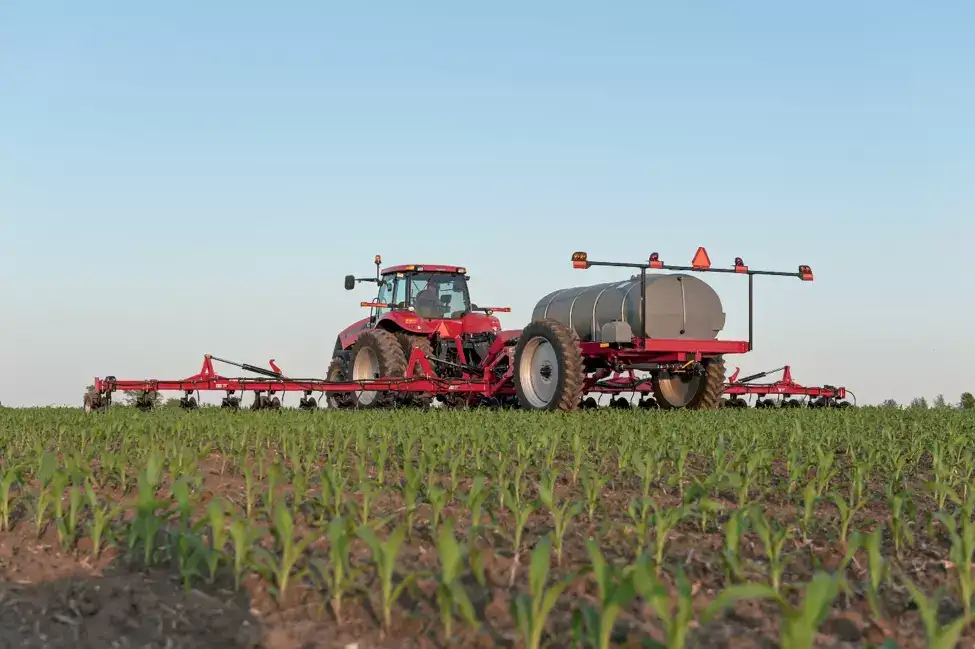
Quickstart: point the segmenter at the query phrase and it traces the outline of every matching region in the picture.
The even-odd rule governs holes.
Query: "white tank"
[[[647,274],[645,296],[647,333],[650,338],[689,339],[703,340],[716,338],[725,325],[725,316],[719,296],[706,282],[687,274]],[[628,280],[559,290],[544,296],[533,309],[532,320],[552,318],[572,328],[583,342],[599,341],[603,326],[612,322],[623,322],[630,326],[635,336],[640,336],[640,276]]]

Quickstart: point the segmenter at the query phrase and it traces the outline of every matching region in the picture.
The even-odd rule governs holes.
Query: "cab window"
[[[380,285],[377,301],[383,303],[390,304],[393,297],[393,277],[386,277]],[[390,310],[389,308],[376,308],[373,313],[378,318]]]
[[[461,275],[446,273],[415,273],[409,277],[410,291],[409,296],[410,304],[421,317],[430,318],[458,318],[470,309],[469,296],[465,278]]]

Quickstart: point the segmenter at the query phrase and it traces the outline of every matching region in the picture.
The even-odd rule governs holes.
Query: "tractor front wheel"
[[[582,396],[584,369],[579,339],[573,330],[554,319],[543,319],[531,323],[523,329],[515,350],[514,363],[514,381],[519,405],[525,409],[571,411],[578,409]]]
[[[699,375],[656,375],[651,382],[654,398],[662,409],[688,409],[711,410],[717,409],[721,406],[725,379],[725,363],[723,357],[719,356],[705,362],[704,373]]]
[[[373,329],[360,334],[353,347],[350,377],[351,381],[372,381],[379,378],[396,378],[404,376],[406,368],[406,358],[401,347],[394,334],[382,329]],[[361,391],[354,394],[354,405],[360,408],[393,407],[397,400],[397,394],[387,390],[381,391]]]

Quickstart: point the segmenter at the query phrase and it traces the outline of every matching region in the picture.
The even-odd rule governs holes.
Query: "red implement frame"
[[[218,374],[213,368],[213,360],[224,361],[209,354],[205,355],[200,372],[186,378],[173,380],[151,379],[120,380],[114,377],[95,378],[94,385],[95,392],[134,391],[153,392],[180,391],[188,394],[205,391],[225,391],[230,394],[250,391],[259,393],[302,392],[308,395],[318,392],[395,391],[412,392],[483,392],[492,394],[502,387],[501,381],[491,382],[491,375],[496,363],[485,367],[484,372],[486,376],[460,381],[438,378],[421,350],[415,348],[410,356],[405,376],[397,378],[382,378],[369,381],[334,382],[313,378],[307,379],[286,377],[277,372],[281,378],[228,377]],[[277,369],[272,359],[271,367]],[[498,362],[504,357],[498,356]],[[253,369],[252,365],[244,369]]]
[[[790,365],[778,368],[738,380],[739,371],[738,367],[726,383],[724,394],[733,397],[739,397],[747,395],[759,395],[764,396],[777,395],[794,397],[799,396],[812,398],[845,399],[847,395],[847,388],[833,386],[811,387],[800,384],[793,379]],[[783,373],[782,378],[778,381],[771,383],[756,384],[747,382],[755,378],[760,378],[779,371]]]

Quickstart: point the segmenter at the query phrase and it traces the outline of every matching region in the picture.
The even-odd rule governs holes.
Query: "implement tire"
[[[725,379],[725,361],[721,355],[704,362],[706,373],[702,376],[693,376],[688,380],[679,375],[666,378],[655,376],[651,381],[654,397],[662,409],[680,409],[713,410],[721,408]]]
[[[420,349],[429,360],[434,354],[433,348],[427,336],[423,335],[410,334],[405,332],[397,332],[395,335],[404,353],[407,365],[414,349]],[[407,392],[400,395],[399,401],[402,405],[423,408],[431,407],[434,397],[431,393]]]
[[[325,399],[328,408],[344,409],[354,407],[355,405],[355,395],[351,392],[326,392]],[[335,356],[329,365],[326,376],[326,381],[348,381],[348,369],[343,356]]]
[[[394,334],[383,329],[372,329],[361,333],[353,346],[350,367],[350,377],[352,381],[374,380],[378,378],[395,378],[405,376],[406,360],[401,347]],[[353,394],[355,407],[362,408],[382,408],[395,406],[398,394],[387,390],[385,391],[361,391]]]
[[[570,411],[578,409],[582,396],[584,369],[579,339],[573,330],[554,319],[543,319],[531,323],[522,330],[515,350],[514,363],[514,380],[519,406],[524,409]]]

